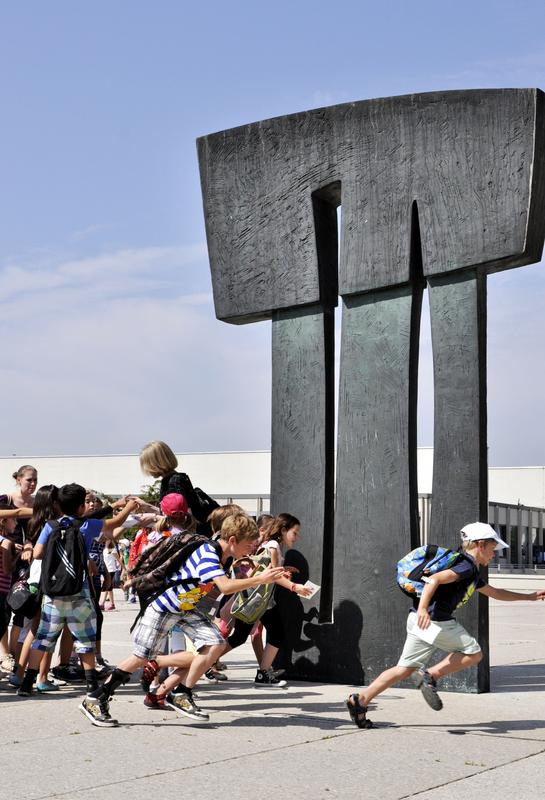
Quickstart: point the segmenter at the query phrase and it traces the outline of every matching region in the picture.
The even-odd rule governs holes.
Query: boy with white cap
[[[367,707],[371,700],[390,687],[407,678],[416,671],[415,681],[427,703],[435,710],[442,709],[442,702],[437,692],[436,681],[447,675],[478,664],[483,656],[478,643],[453,616],[456,609],[467,601],[476,590],[488,597],[504,601],[533,601],[545,599],[545,589],[527,594],[493,587],[485,583],[479,575],[479,567],[488,565],[497,550],[509,547],[488,523],[477,522],[466,525],[461,531],[462,549],[459,559],[450,567],[428,577],[420,598],[416,597],[407,622],[407,636],[401,657],[397,665],[384,671],[360,694],[351,694],[346,702],[352,720],[359,728],[370,728],[372,724],[366,717]],[[426,666],[434,651],[439,649],[447,653],[446,657],[428,670]]]

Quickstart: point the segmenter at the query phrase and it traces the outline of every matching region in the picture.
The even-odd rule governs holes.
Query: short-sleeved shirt
[[[457,580],[453,583],[438,585],[428,609],[432,621],[444,621],[452,619],[456,608],[468,601],[476,590],[486,585],[480,576],[477,565],[470,556],[464,555],[459,562],[448,569],[457,574]],[[418,598],[413,601],[415,610],[418,606]]]
[[[214,586],[214,579],[225,575],[216,547],[212,543],[206,542],[195,550],[179,570],[169,576],[167,581],[173,585],[162,594],[151,604],[156,611],[175,613],[181,611],[190,611]]]
[[[104,521],[99,519],[87,519],[81,524],[80,531],[84,540],[86,555],[89,559],[89,553],[93,541],[99,538],[102,532]],[[38,538],[37,544],[46,545],[48,539],[53,529],[50,525],[46,522]],[[66,515],[58,519],[59,523],[67,519],[75,519]]]

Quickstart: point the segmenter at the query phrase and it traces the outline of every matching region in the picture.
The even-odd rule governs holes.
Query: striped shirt
[[[217,551],[213,544],[206,542],[194,551],[180,569],[168,577],[168,583],[177,583],[168,589],[153,602],[152,606],[156,611],[173,613],[192,610],[201,598],[205,596],[214,586],[214,578],[225,576],[225,572],[221,565]]]

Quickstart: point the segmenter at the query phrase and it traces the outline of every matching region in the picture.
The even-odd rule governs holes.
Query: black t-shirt
[[[432,621],[444,621],[452,619],[456,608],[467,601],[476,590],[486,585],[480,576],[477,565],[470,556],[461,555],[459,562],[449,568],[458,575],[456,582],[438,585],[428,609]],[[415,611],[418,607],[418,597],[413,602]]]

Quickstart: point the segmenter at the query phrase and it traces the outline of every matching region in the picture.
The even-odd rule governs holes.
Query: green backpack
[[[238,592],[234,597],[230,611],[230,616],[248,624],[253,624],[264,614],[270,604],[274,590],[276,584],[272,583],[270,584],[262,584],[255,587]],[[252,559],[256,567],[254,575],[264,571],[270,565],[271,560],[266,550],[260,550]]]

